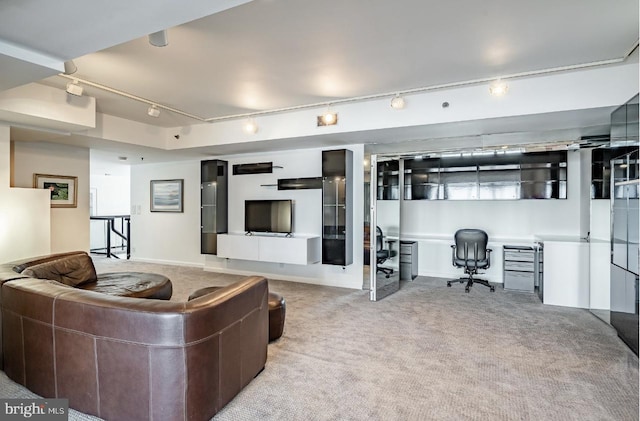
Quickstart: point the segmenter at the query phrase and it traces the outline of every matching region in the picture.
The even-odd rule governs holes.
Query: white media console
[[[218,234],[217,257],[223,258],[302,265],[317,263],[321,260],[321,238],[317,236],[295,235],[291,237],[262,235],[228,234]]]

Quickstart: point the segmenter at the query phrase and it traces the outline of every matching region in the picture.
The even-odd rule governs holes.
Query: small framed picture
[[[150,212],[183,212],[183,179],[176,179],[174,180],[151,180],[150,189]]]
[[[78,178],[73,176],[65,176],[45,174],[34,174],[33,184],[34,188],[46,189],[50,190],[51,208],[77,208],[77,190]]]

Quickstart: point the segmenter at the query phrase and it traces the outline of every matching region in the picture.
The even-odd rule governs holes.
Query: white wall
[[[97,201],[96,199],[97,210],[94,215],[127,215],[131,212],[130,203],[131,199],[130,184],[131,180],[129,175],[125,176],[111,175],[95,175],[91,175],[90,187],[95,190]]]
[[[183,161],[170,163],[136,165],[131,167],[131,208],[136,211],[131,213],[131,245],[132,259],[144,261],[195,266],[202,266],[204,260],[200,254],[200,161]],[[184,179],[183,202],[183,213],[157,212],[150,212],[150,180],[168,180],[171,179]]]
[[[364,150],[362,144],[345,147],[354,152],[354,263],[346,267],[319,264],[307,265],[293,265],[218,258],[214,256],[200,254],[200,161],[137,165],[131,167],[131,206],[137,210],[132,216],[132,259],[156,262],[162,262],[195,266],[204,265],[206,270],[243,274],[259,274],[273,278],[352,288],[362,288],[362,252],[363,218],[361,209],[363,205],[362,191],[363,179],[362,165]],[[278,191],[276,187],[263,185],[276,184],[278,178],[321,177],[321,148],[307,150],[285,151],[256,155],[244,155],[215,157],[228,161],[230,175],[234,164],[262,162],[270,162],[283,168],[275,168],[271,174],[229,176],[229,232],[242,233],[244,229],[244,201],[250,199],[292,199],[294,203],[294,234],[321,235],[322,225],[322,199],[321,190],[300,190]],[[184,213],[150,213],[149,208],[149,184],[151,179],[184,179]]]
[[[49,191],[36,191],[32,189],[16,189],[0,189],[3,199],[0,203],[0,263],[7,262],[29,257],[45,255],[51,252],[50,242]]]
[[[0,195],[2,199],[0,203],[0,263],[11,261],[32,256],[44,255],[50,253],[50,224],[49,191],[30,189],[10,188],[10,175],[12,164],[9,126],[0,126]]]
[[[611,238],[611,203],[609,199],[599,199],[595,200],[590,200],[590,208],[591,218],[590,229],[590,235],[592,239],[598,239],[610,242]]]
[[[4,125],[0,125],[0,189],[8,189],[10,186],[11,178],[12,156],[10,137],[10,128]]]
[[[80,250],[89,251],[89,149],[43,142],[14,142],[14,160],[13,181],[15,187],[32,188],[33,184],[33,177],[35,173],[78,177],[77,196],[77,208],[50,208],[51,229],[50,238],[50,249],[52,253]]]

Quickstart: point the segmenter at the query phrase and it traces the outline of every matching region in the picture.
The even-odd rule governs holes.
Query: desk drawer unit
[[[412,280],[416,278],[418,274],[418,250],[417,252],[418,243],[414,241],[400,241],[400,280]]]
[[[503,248],[504,276],[504,289],[507,290],[527,292],[533,293],[538,285],[538,272],[539,261],[537,247],[531,246],[509,246],[505,245]]]

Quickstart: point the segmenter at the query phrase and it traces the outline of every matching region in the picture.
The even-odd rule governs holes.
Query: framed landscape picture
[[[150,193],[151,194],[150,201],[151,202],[150,209],[151,212],[183,212],[183,179],[177,179],[173,180],[151,180]]]
[[[33,184],[34,188],[47,189],[50,191],[51,208],[73,208],[77,207],[77,190],[78,178],[73,176],[65,176],[45,174],[34,174]]]

